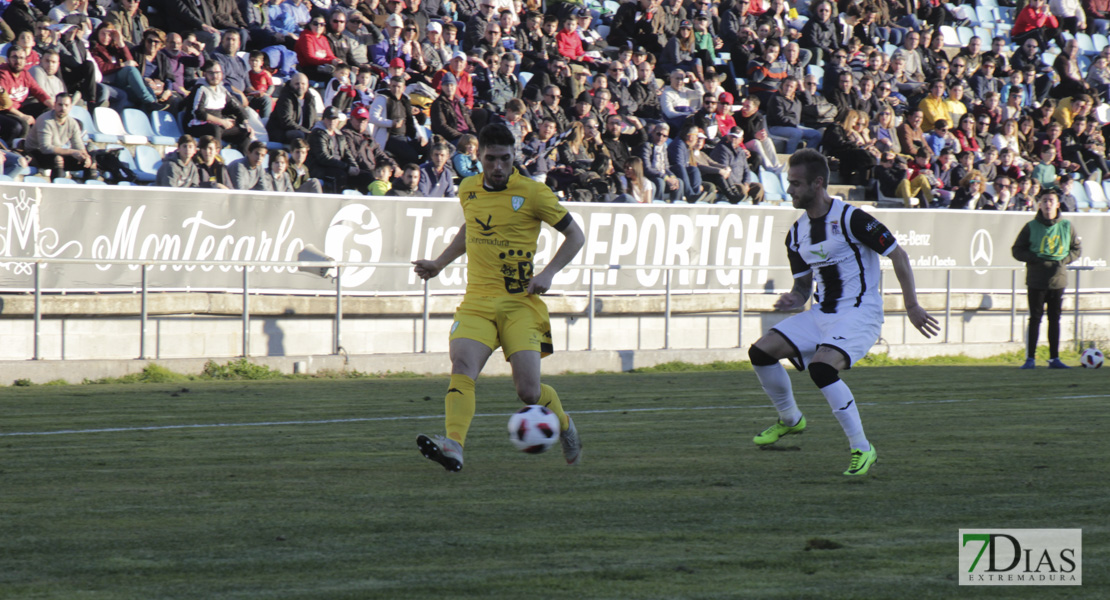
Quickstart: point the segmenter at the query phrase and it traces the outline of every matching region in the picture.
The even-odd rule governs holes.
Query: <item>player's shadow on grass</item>
[[[770,445],[766,446],[761,446],[759,447],[761,451],[781,452],[788,451],[799,451],[801,450],[800,446],[782,445]]]

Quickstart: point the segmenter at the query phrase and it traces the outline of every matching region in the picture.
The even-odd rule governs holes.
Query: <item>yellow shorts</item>
[[[540,352],[542,357],[550,355],[553,351],[550,321],[546,305],[538,295],[522,295],[500,297],[466,297],[456,311],[450,335],[451,340],[458,338],[471,339],[482,343],[494,350],[501,346],[506,360],[516,352],[522,350],[532,350]]]

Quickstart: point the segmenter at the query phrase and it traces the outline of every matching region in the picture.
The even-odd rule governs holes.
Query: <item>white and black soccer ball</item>
[[[510,440],[517,449],[525,453],[536,454],[545,452],[559,441],[560,429],[560,423],[557,415],[549,409],[540,405],[529,405],[519,410],[510,417],[508,424]]]
[[[1080,356],[1080,362],[1083,367],[1088,368],[1099,368],[1103,365],[1104,359],[1103,353],[1098,348],[1089,348],[1084,350]]]

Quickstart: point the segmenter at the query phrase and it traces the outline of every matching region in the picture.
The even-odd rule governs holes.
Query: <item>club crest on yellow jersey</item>
[[[515,213],[523,206],[525,199],[521,196],[511,196],[511,205]]]

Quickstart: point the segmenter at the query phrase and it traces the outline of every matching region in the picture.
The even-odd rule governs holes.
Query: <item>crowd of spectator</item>
[[[1106,178],[1104,127],[1095,112],[1110,90],[1110,46],[1084,53],[1076,36],[1105,32],[1110,0],[1018,0],[1012,24],[956,47],[945,42],[942,28],[967,25],[975,7],[941,0],[813,0],[636,0],[602,4],[546,0],[66,0],[1,0],[0,43],[7,44],[0,70],[0,137],[6,171],[31,165],[51,177],[101,178],[96,151],[88,149],[73,107],[169,111],[185,132],[164,158],[155,185],[330,193],[351,189],[374,195],[440,197],[453,195],[460,178],[482,172],[474,137],[486,123],[505,123],[516,136],[520,172],[548,184],[567,200],[619,202],[762,202],[766,194],[759,175],[781,173],[780,155],[804,146],[822,149],[844,180],[913,206],[1029,211],[1038,190],[1059,189],[1067,210],[1072,182]],[[227,146],[243,156],[224,165],[220,151]]]

